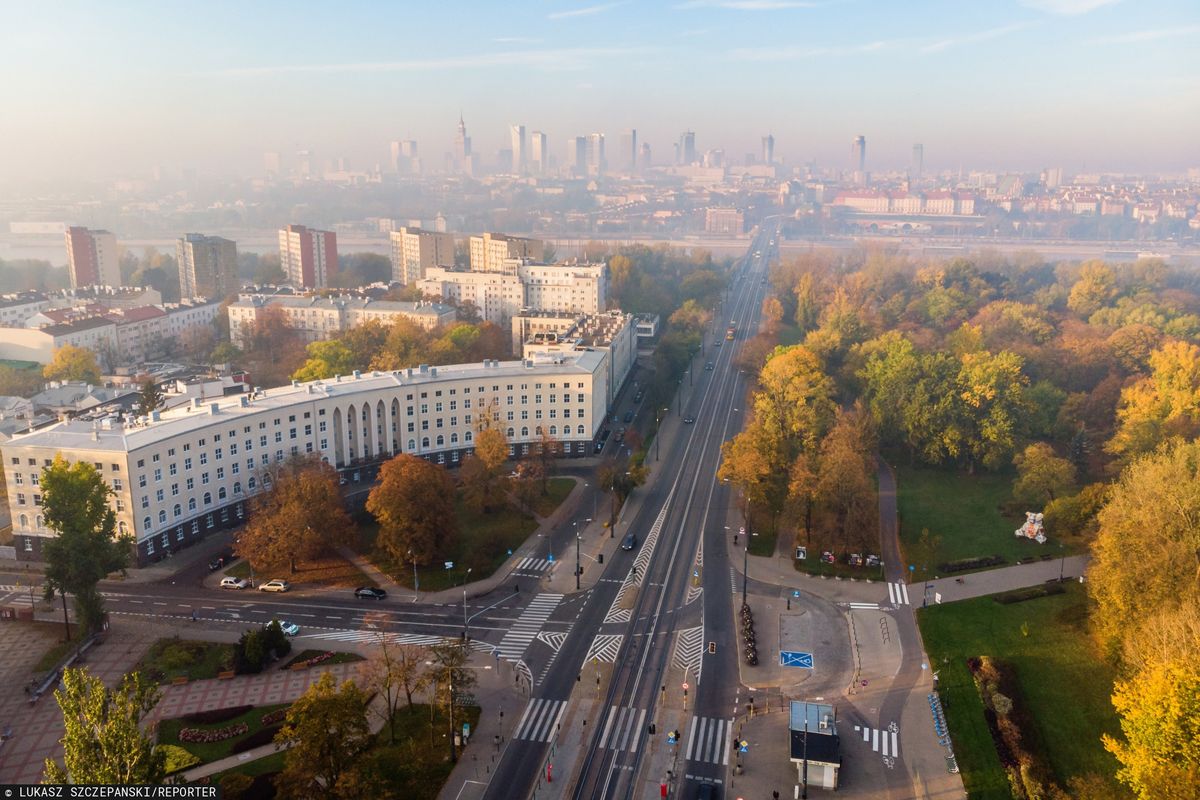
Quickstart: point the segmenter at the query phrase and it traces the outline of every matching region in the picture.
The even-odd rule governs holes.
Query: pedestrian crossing
[[[515,567],[513,573],[520,576],[527,577],[541,577],[542,573],[550,569],[556,562],[551,561],[547,558],[525,557]]]
[[[889,729],[881,729],[855,725],[854,730],[861,733],[863,742],[871,745],[873,751],[878,752],[885,757],[898,757],[898,728],[893,722]]]
[[[683,629],[678,632],[674,654],[673,663],[677,668],[694,677],[699,684],[704,644],[703,640],[704,630],[703,625],[691,628]]]
[[[537,639],[547,645],[553,651],[557,653],[561,648],[567,636],[567,632],[552,632],[542,631],[537,635]]]
[[[620,707],[614,706],[609,709],[608,718],[599,743],[599,747],[621,752],[635,753],[640,743],[642,727],[648,710],[631,707]]]
[[[704,717],[693,717],[691,727],[687,737],[685,757],[689,761],[728,765],[733,720]]]
[[[616,663],[623,637],[622,635],[612,635],[600,634],[595,637],[584,661],[593,661],[607,663]]]
[[[907,584],[903,583],[888,582],[889,599],[894,606],[910,605]]]
[[[558,732],[558,727],[567,704],[567,700],[552,700],[544,698],[537,698],[530,701],[513,734],[513,738],[530,741],[547,742]]]
[[[563,594],[541,593],[536,596],[513,623],[496,648],[505,660],[516,661],[522,657],[529,645],[538,634],[542,626],[563,598]]]

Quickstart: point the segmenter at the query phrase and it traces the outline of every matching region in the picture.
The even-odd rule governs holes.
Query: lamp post
[[[419,580],[417,570],[417,563],[413,551],[409,548],[408,554],[412,561],[414,580],[414,590],[419,592]]]
[[[669,413],[669,408],[664,408],[662,409],[656,410],[656,426],[655,437],[656,453],[655,460],[658,461],[660,456],[660,446],[661,432],[660,425],[663,412],[664,413]]]
[[[467,636],[469,631],[469,624],[467,616],[467,592],[466,583],[473,568],[468,568],[464,577],[463,594],[463,606],[464,628],[464,640]]]
[[[1060,556],[1060,570],[1059,583],[1063,582],[1064,578],[1065,560],[1065,548],[1062,542],[1059,542]]]

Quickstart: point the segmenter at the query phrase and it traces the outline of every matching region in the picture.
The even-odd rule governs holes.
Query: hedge
[[[1006,563],[1006,559],[998,555],[991,555],[991,556],[963,559],[947,562],[939,563],[938,568],[941,572],[949,573],[972,570],[981,568],[1001,565]]]
[[[1001,604],[1011,604],[1064,593],[1066,588],[1060,583],[1055,582],[1011,591],[994,595],[992,599]]]
[[[231,754],[241,753],[263,745],[269,744],[273,742],[276,735],[283,726],[282,724],[277,724],[272,726],[262,728],[239,741],[233,744],[230,749]]]
[[[212,743],[221,741],[245,734],[249,729],[247,723],[238,723],[238,724],[215,729],[181,728],[178,734],[179,740],[183,742],[196,743]]]

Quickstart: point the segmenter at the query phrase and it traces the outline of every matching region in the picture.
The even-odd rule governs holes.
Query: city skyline
[[[416,140],[428,169],[441,169],[461,113],[485,164],[510,145],[512,124],[544,132],[552,144],[599,132],[614,140],[634,128],[665,165],[681,131],[695,130],[697,153],[722,148],[732,162],[760,150],[761,136],[774,134],[778,159],[844,167],[848,142],[863,134],[872,142],[867,170],[904,169],[914,142],[924,143],[927,172],[958,168],[1033,170],[1053,165],[1073,170],[1169,172],[1196,166],[1190,145],[1200,134],[1200,104],[1178,102],[1200,89],[1200,10],[1174,0],[1009,0],[980,7],[933,1],[914,8],[868,2],[814,3],[779,0],[692,0],[641,5],[556,3],[508,8],[474,4],[451,26],[446,11],[304,4],[288,15],[281,8],[215,4],[200,18],[153,4],[12,9],[0,52],[5,72],[22,76],[0,89],[7,116],[0,124],[0,180],[101,179],[146,172],[158,165],[225,177],[262,174],[264,152],[312,151],[317,167],[342,157],[359,169],[388,164],[391,141]],[[396,47],[395,29],[425,31]],[[551,144],[553,158],[562,163],[567,153]]]

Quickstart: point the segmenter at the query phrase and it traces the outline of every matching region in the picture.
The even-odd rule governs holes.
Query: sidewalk
[[[938,578],[928,581],[928,590],[924,589],[922,584],[915,584],[916,591],[912,591],[913,603],[924,593],[927,604],[936,603],[936,595],[940,593],[942,602],[951,602],[1039,585],[1052,581],[1057,582],[1060,575],[1066,579],[1077,579],[1085,573],[1089,560],[1086,554],[1011,566],[966,574],[960,578]]]

